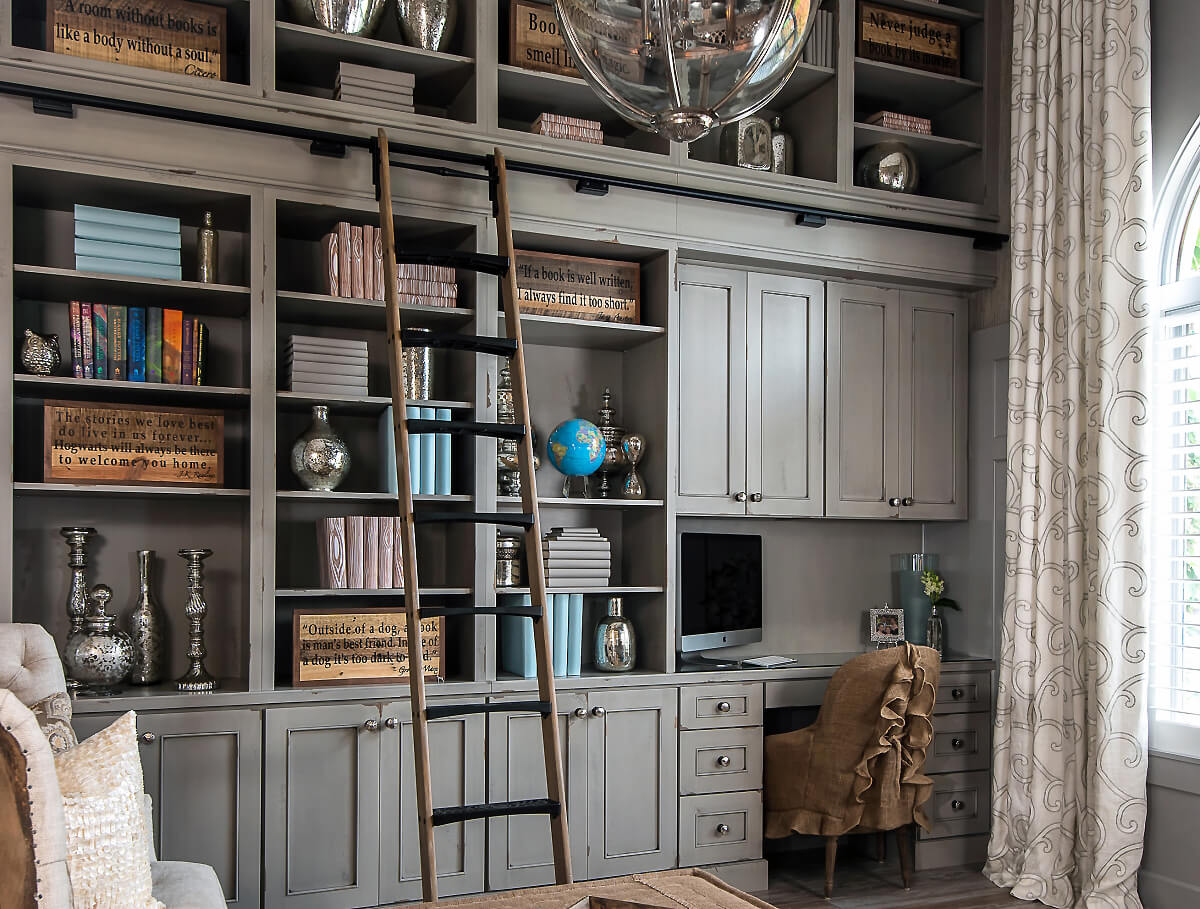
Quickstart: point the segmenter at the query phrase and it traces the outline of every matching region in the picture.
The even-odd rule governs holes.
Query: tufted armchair
[[[62,799],[55,770],[54,754],[71,747],[77,742],[70,724],[72,712],[61,663],[53,639],[43,627],[30,624],[0,624],[0,893],[15,900],[2,902],[4,909],[72,909]],[[206,865],[182,862],[159,862],[150,854],[154,896],[169,909],[225,909],[226,903],[216,874]],[[146,825],[150,825],[148,796]]]

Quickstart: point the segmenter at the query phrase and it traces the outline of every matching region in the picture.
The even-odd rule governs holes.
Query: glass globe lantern
[[[815,0],[554,0],[563,38],[581,73],[606,104],[634,126],[680,142],[693,142],[721,125],[746,117],[766,105],[779,91],[795,69],[812,22]]]

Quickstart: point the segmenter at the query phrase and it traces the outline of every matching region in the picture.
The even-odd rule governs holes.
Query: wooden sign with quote
[[[184,0],[46,0],[47,48],[57,53],[88,59],[119,63],[207,79],[222,80],[226,79],[226,11],[224,7]]]
[[[223,487],[224,416],[221,412],[192,409],[46,400],[44,404],[44,446],[43,481],[48,483],[200,486]]]
[[[928,16],[862,2],[858,8],[857,39],[857,55],[865,59],[894,64],[959,77],[961,66],[961,31],[958,24]]]
[[[599,259],[529,251],[515,250],[517,297],[520,312],[589,320],[638,324],[640,320],[640,264],[633,262]]]
[[[509,63],[513,65],[525,69],[579,77],[574,60],[569,53],[559,32],[559,25],[553,6],[528,0],[511,0]]]
[[[406,611],[399,607],[337,607],[295,610],[293,614],[293,685],[299,687],[399,682],[408,680],[409,667]],[[444,661],[443,621],[441,617],[421,620],[421,631],[424,676],[431,680],[442,677]]]

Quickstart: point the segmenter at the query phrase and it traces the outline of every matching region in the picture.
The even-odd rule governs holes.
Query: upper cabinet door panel
[[[824,340],[824,288],[820,282],[770,275],[750,275],[748,283],[747,484],[750,493],[749,514],[777,516],[809,516],[821,514],[823,508]]]
[[[679,510],[686,513],[717,514],[745,514],[745,504],[737,500],[737,493],[745,492],[746,422],[746,274],[731,270],[684,266],[679,269],[678,317],[679,385],[679,455],[678,476]]]
[[[965,519],[967,515],[967,488],[966,465],[967,435],[968,341],[966,304],[961,298],[936,294],[906,292],[902,293],[901,334],[902,392],[906,406],[900,433],[900,493],[905,503],[900,516],[910,519]]]
[[[899,495],[897,477],[897,412],[899,375],[896,343],[899,327],[899,294],[895,290],[830,284],[828,291],[828,368],[826,410],[828,437],[826,448],[826,513],[833,517],[895,518],[899,509],[888,502]]]

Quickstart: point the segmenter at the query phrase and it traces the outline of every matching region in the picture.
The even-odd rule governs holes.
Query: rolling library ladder
[[[498,234],[498,256],[445,250],[398,250],[395,243],[390,174],[393,162],[386,133],[382,128],[372,149],[375,185],[383,240],[389,364],[400,515],[411,698],[423,900],[437,901],[434,829],[439,825],[489,817],[523,814],[549,815],[557,884],[572,882],[566,815],[563,809],[563,770],[558,729],[544,570],[523,348],[517,298],[505,160],[498,148],[487,161],[487,175],[410,163],[401,166],[442,175],[489,180]],[[541,714],[547,798],[434,808],[432,804],[427,721],[441,717],[491,712],[533,712]],[[426,707],[422,660],[420,623],[423,618],[456,615],[524,615],[533,620],[539,700]],[[530,580],[530,607],[422,606],[417,565],[415,525],[440,522],[481,523],[523,527]],[[426,432],[489,436],[516,441],[521,482],[522,508],[520,513],[484,513],[414,510],[409,468],[410,434]],[[403,350],[406,344],[510,357],[513,394],[518,422],[512,424],[408,419],[403,376]],[[467,268],[498,277],[508,338],[493,338],[447,333],[406,331],[401,324],[398,295],[397,262]]]

